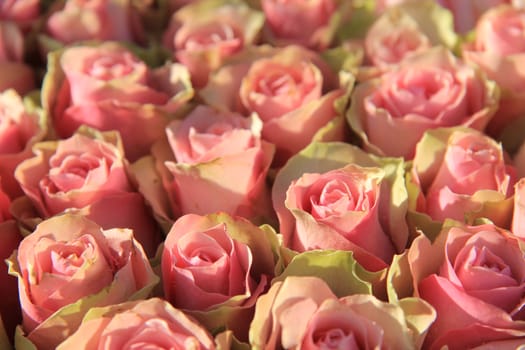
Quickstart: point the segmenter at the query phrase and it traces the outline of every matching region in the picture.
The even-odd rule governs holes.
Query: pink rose
[[[85,129],[83,133],[79,132],[67,139],[37,143],[33,148],[35,155],[19,164],[14,175],[41,218],[47,218],[67,210],[82,213],[106,229],[120,227],[132,228],[136,237],[144,247],[149,256],[153,256],[161,239],[159,230],[148,209],[141,194],[135,190],[128,176],[128,163],[124,157],[120,138],[116,132],[99,133]]]
[[[16,221],[11,216],[9,209],[11,202],[9,198],[0,186],[0,280],[2,287],[0,290],[0,320],[4,327],[8,337],[12,342],[16,325],[21,322],[21,313],[20,308],[17,282],[16,278],[8,274],[8,266],[5,262],[11,255],[18,246],[23,237],[21,234]]]
[[[442,0],[436,0],[440,5],[448,9],[453,13],[455,28],[460,34],[465,34],[469,31],[474,29],[478,20],[482,15],[486,11],[501,4],[511,4],[513,0],[482,0],[464,1]]]
[[[187,71],[183,66],[168,63],[160,68],[151,69],[130,51],[117,43],[105,42],[97,46],[76,46],[52,53],[49,59],[48,68],[43,85],[42,98],[45,109],[53,117],[53,125],[62,139],[71,136],[80,125],[85,124],[100,130],[117,130],[121,134],[127,158],[133,161],[149,153],[152,143],[162,137],[170,116],[183,104],[192,97],[193,93]]]
[[[23,160],[32,157],[32,146],[37,142],[42,140],[45,136],[47,132],[47,128],[46,121],[41,109],[32,105],[29,98],[22,100],[21,96],[13,90],[7,90],[0,93],[0,171],[1,185],[6,194],[12,199],[24,194],[14,176],[15,169]]]
[[[448,218],[466,222],[472,224],[475,218],[487,217],[502,227],[509,227],[512,214],[512,196],[514,192],[514,185],[517,179],[516,169],[507,161],[502,146],[491,138],[476,130],[463,128],[446,128],[429,131],[417,146],[411,174],[414,183],[418,184],[420,192],[417,199],[413,198],[413,202],[417,202],[416,210],[428,214],[433,220],[442,221]]]
[[[295,44],[315,49],[324,49],[329,46],[332,40],[333,30],[330,26],[335,17],[335,14],[338,8],[338,2],[335,0],[315,0],[306,2],[298,0],[285,1],[281,0],[261,0],[261,5],[266,17],[266,27],[268,39],[271,42],[283,46],[287,44]],[[306,23],[309,25],[297,25],[300,23]]]
[[[273,188],[273,204],[279,219],[279,226],[284,245],[298,252],[319,249],[332,249],[352,251],[357,261],[368,270],[377,271],[386,268],[390,263],[395,252],[400,252],[406,247],[408,232],[405,220],[406,210],[406,191],[403,181],[402,163],[393,159],[375,159],[353,146],[335,143],[320,143],[311,145],[290,160],[278,173]]]
[[[207,82],[209,73],[219,67],[226,57],[240,51],[247,45],[254,44],[263,25],[264,19],[263,14],[252,9],[243,2],[228,0],[222,1],[211,0],[207,1],[201,1],[184,7],[176,12],[171,19],[170,23],[163,36],[163,43],[173,54],[175,59],[189,68],[193,85],[197,88],[203,87]]]
[[[134,164],[135,173],[140,185],[140,190],[152,205],[157,215],[169,222],[182,214],[193,213],[203,215],[219,211],[223,211],[233,215],[239,215],[259,222],[273,219],[266,178],[274,152],[274,146],[260,139],[261,121],[254,115],[249,118],[230,112],[221,112],[205,106],[198,106],[182,120],[172,121],[167,129],[169,143],[158,143],[153,148],[154,164],[146,160]],[[155,192],[155,178],[159,176],[163,187],[162,192]],[[150,176],[144,171],[155,172]]]
[[[439,127],[462,125],[480,130],[484,129],[497,108],[499,95],[496,85],[472,67],[454,57],[450,51],[441,47],[435,47],[407,58],[395,68],[379,77],[357,85],[352,95],[352,102],[346,117],[351,127],[362,138],[365,150],[378,154],[411,159],[414,155],[416,145],[426,130]],[[391,135],[396,135],[396,142],[392,142]]]
[[[166,238],[162,254],[162,276],[165,298],[173,305],[188,312],[197,318],[210,329],[222,327],[233,330],[237,338],[243,340],[247,340],[247,327],[251,319],[256,299],[264,292],[275,271],[277,248],[277,237],[274,232],[270,232],[256,226],[249,221],[241,218],[234,218],[224,214],[219,214],[203,216],[188,214],[176,220]]]
[[[226,64],[212,75],[208,84],[200,93],[206,103],[221,109],[236,111],[246,114],[256,112],[263,122],[262,138],[276,145],[277,150],[274,166],[281,166],[292,155],[296,153],[317,137],[320,130],[332,129],[325,135],[325,141],[344,140],[344,128],[340,121],[342,112],[336,106],[337,99],[344,98],[344,90],[338,86],[335,74],[317,54],[297,46],[290,46],[280,49],[264,46],[241,52],[230,64]]]
[[[255,315],[250,327],[250,345],[255,349],[306,349],[311,350],[320,349],[415,349],[404,313],[400,307],[380,301],[371,295],[357,294],[338,298],[321,278],[310,276],[298,277],[290,276],[281,281],[274,282],[268,293],[258,298]]]
[[[470,349],[481,345],[506,348],[515,348],[516,341],[520,340],[522,345],[525,337],[525,326],[522,306],[525,287],[525,271],[524,248],[516,237],[509,232],[490,224],[475,226],[446,225],[432,242],[423,234],[415,239],[406,256],[406,265],[411,271],[398,270],[398,275],[404,278],[410,274],[413,278],[414,294],[429,302],[437,311],[437,318],[430,328],[423,347],[430,350],[446,348],[453,349]]]
[[[364,41],[365,52],[368,59],[373,65],[381,70],[384,70],[391,66],[399,63],[406,57],[412,54],[424,51],[432,46],[430,39],[422,30],[417,21],[405,12],[399,10],[397,11],[388,11],[377,19],[371,26],[367,32]]]
[[[486,73],[489,78],[497,82],[501,89],[501,102],[494,116],[487,127],[487,131],[498,138],[507,126],[512,127],[512,122],[520,118],[525,111],[525,72],[521,68],[525,61],[525,46],[521,38],[525,30],[525,9],[518,9],[514,7],[501,5],[488,11],[479,19],[476,27],[474,40],[463,45],[462,50],[462,55],[466,61],[477,66]]]
[[[63,6],[51,13],[46,22],[46,33],[54,39],[64,44],[68,44],[78,42],[90,40],[108,41],[109,40],[135,42],[140,42],[143,38],[142,30],[139,19],[130,0],[97,0],[91,1],[71,0],[67,0]]]
[[[83,320],[77,331],[58,346],[57,350],[77,349],[109,348],[114,349],[137,348],[182,349],[192,349],[215,350],[214,340],[205,328],[179,310],[174,308],[167,301],[155,298],[145,300],[133,301],[90,310]]]
[[[29,235],[24,238],[20,244],[16,255],[12,257],[11,261],[18,276],[20,297],[23,316],[23,328],[29,340],[40,349],[52,349],[76,329],[85,313],[92,307],[109,305],[126,301],[141,295],[146,297],[158,280],[153,271],[141,246],[134,240],[132,231],[127,229],[116,229],[104,230],[96,224],[81,216],[67,214],[55,216],[44,221]]]

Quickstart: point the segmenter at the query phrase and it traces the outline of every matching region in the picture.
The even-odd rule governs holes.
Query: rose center
[[[469,158],[481,164],[495,163],[499,160],[498,151],[491,147],[490,147],[485,143],[477,142],[470,145],[466,151],[468,158]]]
[[[117,57],[113,56],[105,56],[99,57],[88,67],[87,72],[89,75],[95,78],[106,81],[126,76],[133,72],[136,65],[140,63],[135,60],[130,54],[126,53]]]
[[[257,87],[258,92],[262,93],[269,96],[275,96],[292,94],[296,90],[296,86],[298,83],[294,77],[285,71],[276,71],[271,74],[264,77],[258,82]]]
[[[220,43],[231,42],[235,41],[237,44],[232,47],[232,51],[236,51],[242,47],[242,37],[237,29],[226,23],[214,23],[203,27],[191,34],[184,44],[183,49],[196,51],[206,49],[215,46]]]
[[[351,349],[361,349],[353,333],[347,334],[341,329],[337,329],[333,329],[325,330],[318,331],[313,334],[313,340],[316,345],[321,349],[342,349],[342,348],[350,350]]]
[[[477,253],[474,260],[472,262],[472,266],[478,266],[482,268],[502,274],[510,277],[512,276],[512,272],[510,268],[501,258],[497,256],[485,247],[480,247],[482,249],[476,248]]]
[[[311,210],[312,215],[317,218],[324,218],[330,216],[339,216],[343,215],[349,211],[359,211],[366,212],[370,210],[372,204],[364,189],[351,188],[351,185],[346,182],[339,180],[330,180],[324,187],[319,195],[314,195],[310,196]]]

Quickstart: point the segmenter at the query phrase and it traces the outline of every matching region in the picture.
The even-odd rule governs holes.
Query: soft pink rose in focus
[[[20,298],[23,316],[23,330],[28,339],[40,349],[53,349],[78,327],[84,314],[92,307],[109,305],[127,301],[131,298],[146,297],[158,280],[154,273],[142,248],[133,237],[133,231],[126,229],[116,229],[104,230],[93,222],[81,216],[65,214],[55,216],[40,223],[34,232],[24,238],[10,260],[14,265],[13,270],[18,275]]]
[[[258,38],[259,33],[263,25],[264,17],[262,13],[254,10],[241,1],[228,0],[224,1],[208,0],[210,1],[202,1],[186,6],[175,12],[163,37],[163,44],[172,52],[175,59],[189,68],[193,85],[197,88],[203,87],[207,82],[209,73],[219,67],[226,58],[242,50],[245,46],[254,44]]]
[[[462,125],[483,131],[498,107],[499,95],[496,84],[488,79],[479,71],[457,58],[448,50],[442,47],[436,47],[408,57],[396,67],[379,77],[357,85],[352,96],[352,102],[346,117],[352,128],[362,139],[364,149],[375,154],[400,157],[413,158],[416,145],[426,130],[441,127]],[[391,141],[395,136],[395,142]]]
[[[278,251],[276,234],[260,228],[245,219],[232,217],[223,213],[204,216],[191,214],[185,215],[175,221],[166,238],[162,254],[162,276],[165,298],[174,306],[188,312],[197,318],[210,329],[221,327],[233,330],[238,339],[247,340],[247,327],[252,317],[256,299],[265,291],[276,270]]]
[[[107,40],[134,42],[141,42],[143,35],[139,19],[130,0],[93,0],[89,1],[79,0],[66,0],[62,8],[58,9],[47,18],[46,25],[46,34],[52,38],[64,44],[68,44],[90,40],[109,41]]]
[[[199,105],[182,120],[172,121],[166,129],[169,143],[159,142],[153,147],[151,160],[141,160],[133,165],[135,175],[139,182],[139,189],[151,204],[156,214],[164,221],[171,222],[182,214],[193,213],[203,215],[219,211],[248,218],[257,222],[265,222],[273,219],[269,193],[266,181],[267,174],[274,155],[274,146],[266,141],[261,140],[261,121],[254,115],[247,117],[231,112],[221,112],[207,106]],[[160,181],[162,188],[160,192],[154,192]]]
[[[129,50],[120,44],[112,42],[105,42],[95,46],[76,46],[53,52],[49,57],[48,66],[42,89],[43,106],[53,119],[53,124],[60,138],[70,137],[80,125],[84,124],[100,130],[117,130],[121,134],[127,158],[132,161],[149,153],[151,145],[164,135],[164,130],[171,116],[187,101],[194,95],[187,70],[181,65],[169,63],[155,69],[150,68]]]
[[[352,251],[356,260],[365,268],[371,271],[378,271],[388,267],[394,254],[405,249],[408,237],[408,229],[406,221],[406,189],[404,185],[404,176],[403,163],[399,159],[375,158],[356,147],[341,143],[313,143],[291,159],[277,174],[272,191],[273,204],[279,220],[279,230],[283,237],[283,244],[287,247],[299,252],[321,249],[331,249]]]
[[[498,138],[507,127],[513,128],[511,123],[521,118],[525,110],[525,72],[523,68],[525,60],[525,45],[522,39],[525,32],[525,9],[502,5],[489,10],[477,22],[474,40],[463,45],[462,50],[462,55],[466,61],[477,66],[486,73],[489,78],[497,82],[501,90],[501,101],[499,107],[487,128],[488,133]]]
[[[398,306],[380,301],[371,295],[357,294],[338,298],[321,278],[310,276],[290,276],[281,281],[275,282],[267,293],[257,300],[255,315],[250,327],[250,344],[252,348],[268,350],[275,349],[380,349],[384,348],[401,349],[415,349],[404,313]]]
[[[146,299],[117,304],[102,308],[95,308],[89,311],[76,332],[58,346],[56,350],[106,348],[117,349],[133,348],[137,347],[142,348],[147,347],[163,349],[190,349],[211,350],[215,349],[213,338],[204,327],[181,311],[170,305],[167,301],[157,298]]]
[[[19,163],[32,156],[32,146],[37,142],[42,140],[45,136],[47,132],[47,128],[46,119],[42,111],[39,107],[33,106],[28,98],[23,100],[19,94],[13,90],[8,90],[0,93],[0,171],[1,185],[5,193],[12,199],[22,195],[23,193],[18,182],[14,176],[14,172]]]
[[[209,83],[200,93],[206,103],[220,109],[240,112],[247,115],[255,111],[263,122],[262,138],[276,145],[277,150],[274,165],[278,167],[283,165],[289,157],[296,153],[315,139],[320,131],[329,128],[324,137],[324,141],[342,141],[345,137],[341,110],[336,107],[337,100],[344,97],[345,90],[339,87],[336,75],[321,58],[318,54],[298,46],[289,46],[285,48],[273,48],[262,46],[241,53],[215,72],[210,78]]]
[[[412,202],[417,202],[416,211],[426,213],[434,220],[441,222],[448,218],[472,224],[476,218],[487,217],[502,227],[510,227],[510,221],[512,214],[512,197],[517,176],[516,168],[510,164],[501,145],[488,136],[476,130],[461,128],[446,128],[429,131],[417,146],[411,174],[414,183],[418,183],[420,191],[418,199],[413,198]]]
[[[37,210],[38,216],[46,218],[59,214],[67,210],[80,212],[106,229],[120,227],[132,228],[136,238],[142,245],[149,256],[153,256],[161,239],[159,230],[145,203],[141,194],[136,191],[128,175],[128,164],[123,155],[121,140],[115,132],[98,133],[92,130],[85,129],[67,139],[37,143],[33,148],[34,156],[22,162],[16,169],[15,176],[29,200]]]
[[[436,321],[430,327],[423,348],[431,350],[444,348],[455,349],[465,349],[489,347],[493,348],[516,349],[516,342],[522,344],[525,337],[525,326],[523,308],[523,295],[525,291],[525,274],[524,245],[514,235],[491,224],[476,226],[465,226],[454,224],[445,226],[432,242],[423,234],[416,238],[404,258],[406,263],[400,265],[410,269],[397,270],[405,285],[411,281],[407,277],[411,275],[413,280],[414,295],[424,299],[434,307],[437,313]]]
[[[384,232],[380,219],[379,211],[382,206],[381,183],[384,179],[384,173],[378,168],[363,168],[353,165],[349,165],[343,168],[330,171],[322,174],[306,173],[291,184],[287,191],[285,205],[295,218],[295,228],[292,232],[282,231],[284,238],[284,244],[298,252],[315,249],[329,249],[350,250],[354,251],[356,258],[363,266],[375,270],[381,267],[381,261],[386,266],[392,259],[395,249],[387,233]]]
[[[321,50],[326,48],[331,44],[334,29],[330,27],[340,4],[337,0],[314,0],[310,1],[292,0],[261,0],[261,5],[266,18],[266,23],[265,27],[268,41],[279,46],[294,44]]]

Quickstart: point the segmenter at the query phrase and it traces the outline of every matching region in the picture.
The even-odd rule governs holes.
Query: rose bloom
[[[0,186],[0,271],[0,283],[2,287],[0,290],[0,318],[7,333],[7,335],[12,341],[15,328],[21,321],[21,315],[18,292],[17,279],[8,274],[8,266],[5,262],[11,255],[18,246],[23,237],[18,227],[17,223],[12,217],[9,211],[11,201],[7,195]]]
[[[205,328],[187,315],[170,305],[167,301],[155,298],[144,300],[133,301],[90,310],[83,320],[77,331],[58,346],[57,350],[78,349],[125,349],[146,348],[169,349],[194,349],[211,350],[215,349],[213,338]]]
[[[448,218],[472,223],[475,218],[486,217],[503,227],[509,227],[512,214],[512,197],[517,176],[516,168],[507,161],[503,147],[491,138],[476,130],[463,128],[446,128],[429,131],[428,135],[418,145],[413,163],[411,175],[421,192],[416,210],[427,214],[436,221],[443,221]]]
[[[46,119],[41,109],[32,106],[29,99],[23,100],[19,94],[15,91],[10,89],[0,93],[0,182],[4,192],[12,199],[24,194],[14,175],[15,168],[24,160],[32,156],[32,146],[37,142],[42,140],[47,133]]]
[[[462,125],[483,131],[498,106],[499,96],[497,88],[493,81],[487,80],[480,72],[453,56],[451,52],[441,47],[435,47],[407,58],[395,68],[379,77],[357,85],[352,96],[352,102],[346,117],[351,127],[361,138],[365,149],[375,154],[400,157],[413,158],[416,145],[426,130],[441,127]],[[396,135],[396,139],[393,143],[391,135]]]
[[[391,10],[386,12],[375,21],[367,32],[364,41],[364,46],[367,59],[374,66],[382,71],[393,65],[397,64],[410,55],[416,53],[424,51],[432,46],[430,39],[423,31],[421,27],[416,20],[402,10],[396,11]]]
[[[506,127],[519,118],[525,113],[525,71],[521,68],[525,60],[525,46],[521,39],[525,31],[525,9],[520,9],[510,6],[498,6],[486,12],[479,20],[476,26],[475,39],[471,42],[465,43],[462,48],[462,55],[466,61],[477,66],[486,73],[489,78],[497,82],[501,89],[501,104],[489,124],[487,130],[490,134],[499,137]]]
[[[65,214],[55,216],[40,223],[34,231],[23,239],[11,261],[18,276],[20,299],[23,317],[23,329],[28,339],[40,349],[52,349],[76,329],[85,313],[91,307],[109,305],[126,301],[138,293],[147,295],[158,280],[154,273],[142,248],[133,237],[133,231],[126,229],[116,229],[104,230],[93,222],[81,216]]]
[[[383,201],[388,199],[388,195],[381,193],[385,176],[384,172],[379,168],[366,168],[351,164],[343,168],[333,170],[323,173],[306,173],[291,183],[286,193],[285,207],[293,216],[278,211],[280,222],[281,232],[286,246],[299,252],[316,249],[329,249],[350,250],[354,252],[356,260],[366,268],[374,271],[387,267],[395,252],[395,248],[381,214],[384,206]],[[288,225],[288,220],[293,220],[294,225]]]
[[[186,6],[174,13],[163,37],[163,45],[172,52],[175,59],[189,68],[193,85],[197,88],[203,87],[207,82],[209,73],[219,67],[226,57],[242,50],[244,46],[254,44],[263,25],[264,17],[261,12],[253,10],[243,2],[237,1],[202,1]]]
[[[406,265],[411,271],[399,270],[399,276],[413,275],[414,294],[429,302],[437,311],[437,318],[430,328],[422,348],[431,350],[445,347],[449,349],[463,349],[481,347],[516,349],[517,344],[523,344],[525,337],[525,327],[523,309],[523,295],[525,288],[525,251],[521,242],[512,234],[491,224],[476,226],[463,226],[454,224],[444,226],[432,243],[423,233],[415,239],[406,256]]]
[[[122,45],[110,41],[94,46],[74,46],[52,53],[49,58],[47,71],[44,80],[42,94],[43,106],[53,119],[53,124],[60,138],[70,137],[80,125],[84,124],[100,130],[117,130],[121,134],[127,158],[132,161],[149,153],[152,143],[162,137],[170,116],[184,103],[191,98],[193,94],[187,70],[182,65],[167,63],[161,67],[152,69]]]
[[[344,90],[339,87],[335,74],[317,54],[297,46],[290,46],[280,49],[263,46],[246,50],[232,58],[231,64],[226,64],[212,75],[208,84],[200,93],[206,103],[223,110],[237,111],[244,114],[256,112],[263,122],[262,138],[276,145],[277,150],[274,165],[278,167],[285,163],[288,158],[309,144],[319,131],[332,123],[335,125],[328,134],[326,141],[344,140],[344,129],[342,124],[337,122],[342,113],[335,106],[338,98],[342,97]]]
[[[338,0],[315,0],[306,2],[298,0],[285,1],[281,0],[261,0],[261,5],[265,15],[266,21],[266,34],[270,42],[282,46],[292,44],[299,45],[314,49],[324,49],[329,46],[332,38],[330,25],[337,10],[338,6]],[[301,23],[306,23],[309,25],[301,25]]]
[[[257,302],[255,315],[250,327],[250,345],[255,349],[366,349],[415,349],[404,313],[398,306],[380,301],[371,295],[357,294],[338,298],[321,278],[310,276],[290,276],[281,281],[275,282],[267,293],[260,297]]]
[[[96,0],[92,1],[72,0],[66,0],[62,7],[57,9],[51,13],[45,24],[45,32],[52,38],[64,44],[69,44],[77,42],[92,40],[106,41],[111,40],[133,42],[140,42],[143,35],[140,20],[134,10],[132,1],[128,0]]]
[[[193,213],[203,215],[219,211],[241,216],[260,222],[273,219],[269,191],[266,182],[266,178],[274,153],[274,146],[260,139],[261,122],[255,114],[248,118],[232,112],[221,112],[200,104],[182,120],[172,121],[166,130],[169,143],[159,142],[152,149],[152,158],[140,161],[133,165],[134,173],[139,183],[139,189],[153,208],[157,216],[168,222],[167,230],[175,218],[183,214]],[[162,189],[156,190],[160,182]]]
[[[283,237],[283,245],[299,252],[318,249],[332,249],[352,251],[356,260],[368,270],[377,271],[386,268],[390,262],[394,253],[404,251],[408,238],[408,228],[406,220],[407,206],[407,194],[404,182],[404,162],[400,159],[374,157],[355,146],[344,143],[327,143],[317,142],[310,145],[288,161],[286,165],[279,170],[273,184],[272,193],[273,205],[279,220],[279,230]]]
[[[68,210],[73,210],[82,213],[105,228],[127,227],[133,229],[137,239],[144,247],[149,256],[153,256],[161,240],[159,230],[148,209],[141,194],[135,190],[127,174],[128,163],[124,157],[120,139],[115,132],[100,133],[84,128],[83,133],[79,132],[67,139],[37,143],[33,148],[35,155],[19,164],[15,173],[16,178],[40,217],[47,218]]]
[[[199,319],[209,329],[224,327],[233,330],[238,339],[247,339],[247,327],[251,319],[256,299],[263,293],[273,275],[276,264],[275,247],[277,236],[260,228],[243,218],[235,218],[223,213],[204,216],[190,214],[184,215],[175,222],[167,235],[162,254],[162,276],[165,298],[174,306],[188,312]],[[222,316],[220,320],[214,320],[218,315]]]

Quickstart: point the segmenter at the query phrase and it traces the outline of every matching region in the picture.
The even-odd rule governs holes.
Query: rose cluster
[[[516,0],[89,0],[0,0],[0,349],[219,349],[223,350],[338,349],[516,349],[525,346],[525,71],[525,2]]]

